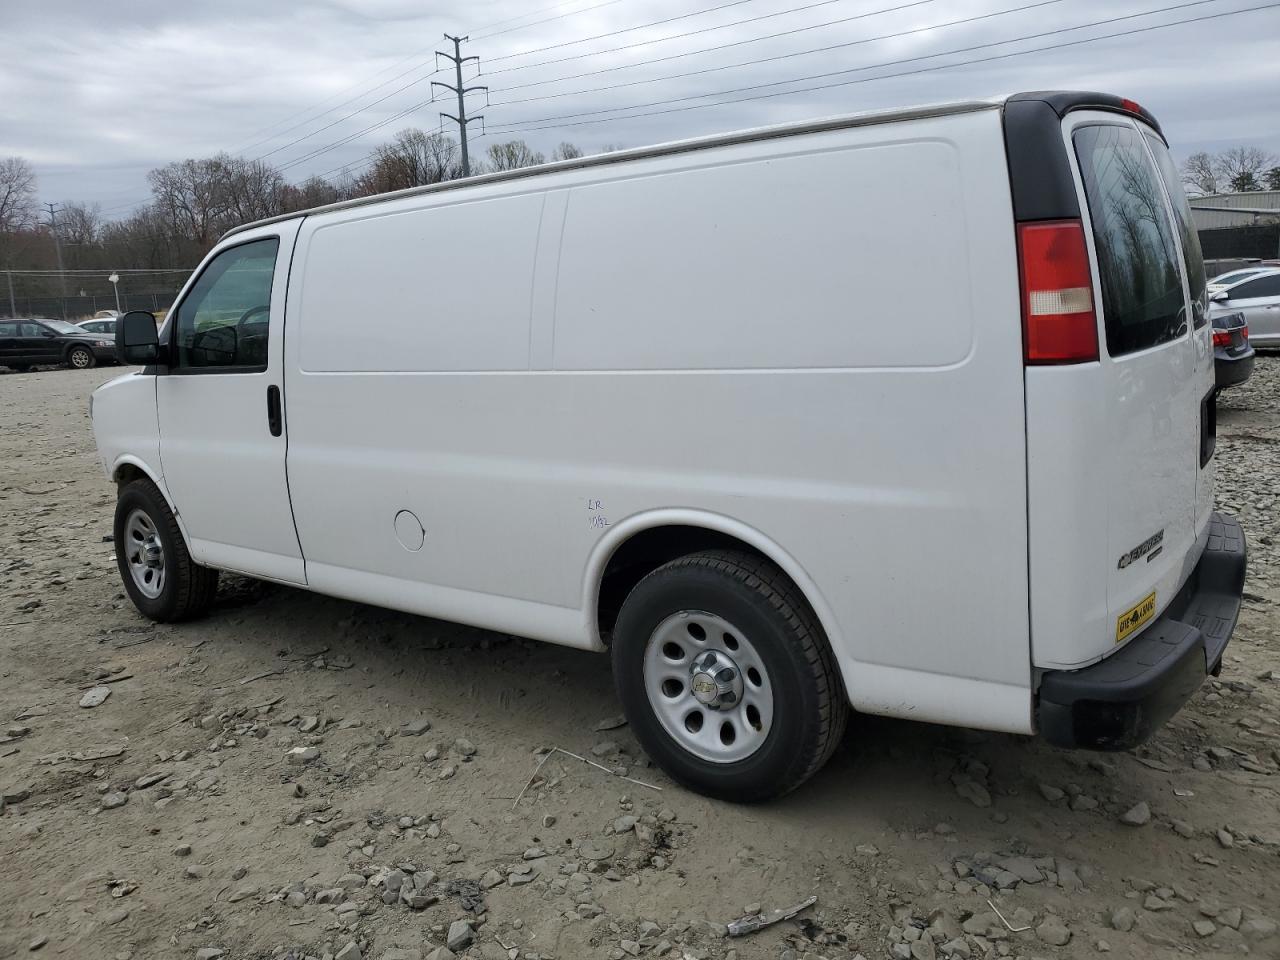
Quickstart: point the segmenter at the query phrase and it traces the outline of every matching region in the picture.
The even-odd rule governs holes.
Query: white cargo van
[[[149,314],[129,314],[119,326],[120,355],[147,368],[102,386],[93,397],[94,428],[104,468],[120,489],[114,536],[123,584],[141,612],[160,621],[194,617],[209,607],[219,570],[611,654],[618,692],[638,740],[675,779],[712,795],[749,801],[790,790],[823,766],[853,711],[1042,736],[1057,744],[1122,750],[1150,735],[1219,665],[1238,616],[1246,552],[1239,524],[1213,510],[1214,372],[1201,254],[1177,175],[1157,122],[1134,102],[1094,93],[1041,93],[773,127],[513,171],[357,200],[240,227],[223,238],[184,287],[158,336]]]

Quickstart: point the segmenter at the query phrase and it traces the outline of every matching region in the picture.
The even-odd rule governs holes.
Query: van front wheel
[[[799,786],[825,764],[842,736],[849,710],[827,642],[802,596],[786,576],[770,562],[747,553],[719,549],[679,558],[651,572],[631,592],[620,611],[613,635],[613,669],[618,692],[631,727],[645,750],[672,778],[701,793],[727,800],[750,802],[776,797]]]
[[[216,590],[218,572],[195,564],[188,552],[175,518],[159,490],[149,479],[138,479],[127,484],[119,491],[114,524],[114,544],[118,568],[127,593],[139,611],[152,620],[170,622],[191,619],[204,614],[212,603]]]

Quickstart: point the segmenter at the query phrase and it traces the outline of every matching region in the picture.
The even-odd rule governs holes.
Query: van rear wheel
[[[176,521],[163,496],[150,479],[138,479],[127,484],[119,491],[114,524],[114,544],[118,568],[127,593],[137,609],[148,618],[162,622],[187,620],[203,615],[211,605],[216,592],[218,573],[195,563],[190,556]]]
[[[630,725],[647,753],[674,779],[699,792],[722,799],[745,802],[764,800],[789,792],[813,775],[829,758],[843,734],[849,708],[826,639],[799,591],[774,564],[746,552],[715,550],[679,558],[650,573],[631,591],[620,612],[613,636],[613,667],[616,686]]]

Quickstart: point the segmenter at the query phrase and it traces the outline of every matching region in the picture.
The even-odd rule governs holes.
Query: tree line
[[[1264,190],[1280,190],[1280,159],[1258,148],[1241,146],[1228,149],[1216,154],[1197,152],[1188,157],[1182,166],[1182,175],[1185,186],[1192,195],[1209,195],[1231,192],[1251,192]]]
[[[57,236],[67,271],[131,269],[177,270],[195,265],[226,230],[246,222],[354,198],[447,181],[463,176],[459,143],[445,134],[407,127],[374,151],[362,168],[327,178],[314,176],[294,185],[281,170],[266,162],[225,154],[175,161],[151,170],[147,176],[151,197],[122,218],[108,219],[97,204],[66,201],[56,213]],[[21,157],[0,158],[0,271],[56,270],[58,260],[50,223],[43,218],[33,167]],[[540,165],[549,158],[519,139],[490,144],[481,159],[471,161],[472,174]],[[567,141],[554,149],[550,161],[580,158],[584,151]],[[51,296],[58,278],[42,279],[23,274],[26,287],[38,286]],[[618,148],[607,144],[602,153]]]

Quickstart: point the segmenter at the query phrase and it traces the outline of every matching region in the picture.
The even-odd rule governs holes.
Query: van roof
[[[1072,91],[1043,91],[976,100],[953,101],[886,110],[869,111],[759,127],[669,142],[463,178],[352,199],[253,221],[233,228],[225,233],[221,239],[265,225],[327,212],[380,203],[409,196],[454,190],[578,169],[625,162],[748,142],[856,127],[997,109],[1009,101],[1037,100],[1045,102],[1060,116],[1072,110],[1088,108],[1114,111],[1138,116],[1159,132],[1159,126],[1149,113],[1132,101],[1108,94]]]

